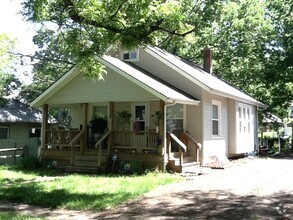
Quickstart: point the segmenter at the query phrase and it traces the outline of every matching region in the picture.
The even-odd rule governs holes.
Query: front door
[[[100,138],[104,135],[107,130],[108,126],[108,106],[104,105],[100,105],[102,106],[93,106],[92,113],[92,119],[89,124],[88,136],[88,148],[94,148],[96,143],[97,142],[98,142]]]

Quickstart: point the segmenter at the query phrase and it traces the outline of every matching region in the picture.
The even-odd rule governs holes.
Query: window
[[[9,135],[9,127],[0,127],[0,139],[8,139]]]
[[[183,104],[175,104],[177,105],[169,106],[167,108],[167,131],[173,132],[176,131],[183,131],[183,119],[184,113],[183,108]]]
[[[40,138],[41,136],[41,128],[35,128],[31,127],[30,129],[29,127],[29,138],[33,138],[36,137]]]
[[[139,105],[135,105],[134,109],[135,119],[133,126],[133,130],[137,132],[141,131],[145,131],[146,127],[146,119],[147,115],[146,110],[146,105],[142,104],[142,105],[137,104]]]
[[[247,134],[251,133],[251,132],[253,128],[253,114],[252,107],[248,105],[240,103],[239,106],[238,111],[239,109],[239,121],[238,119],[239,127],[239,133]]]
[[[123,51],[122,54],[122,60],[127,61],[138,61],[139,59],[139,54],[138,50],[132,50],[130,51]]]
[[[220,115],[221,103],[217,101],[212,101],[212,135],[215,136],[220,136]]]

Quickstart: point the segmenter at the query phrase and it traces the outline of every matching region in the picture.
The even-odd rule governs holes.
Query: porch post
[[[45,145],[47,140],[46,139],[46,132],[48,125],[48,104],[44,104],[43,108],[42,117],[42,123],[41,138],[41,148],[44,149],[45,149]]]
[[[112,132],[114,128],[114,102],[110,102],[109,105],[109,131],[111,131],[110,135],[108,139],[108,154],[110,154],[112,146],[113,146],[113,132]]]
[[[87,145],[88,129],[87,130],[88,114],[88,103],[84,103],[83,106],[84,117],[82,118],[84,119],[83,122],[83,129],[84,133],[81,147],[81,151],[84,151],[85,147],[85,145]]]

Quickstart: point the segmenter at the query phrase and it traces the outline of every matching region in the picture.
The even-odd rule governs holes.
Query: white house
[[[196,164],[203,163],[212,156],[225,156],[230,157],[256,151],[258,146],[257,131],[258,126],[257,109],[267,107],[258,101],[211,74],[211,55],[209,49],[205,53],[204,70],[195,64],[176,56],[156,47],[147,47],[134,50],[118,50],[111,48],[105,56],[96,59],[105,66],[107,73],[102,81],[85,77],[76,66],[68,72],[30,104],[34,107],[44,107],[44,116],[42,138],[42,156],[44,160],[59,160],[61,164],[75,166],[106,167],[111,155],[115,155],[122,161],[138,161],[143,167],[156,166],[160,169],[168,168],[178,172],[183,172],[186,167],[192,168]],[[46,120],[49,107],[60,107],[69,109],[72,118],[71,131],[51,130]]]

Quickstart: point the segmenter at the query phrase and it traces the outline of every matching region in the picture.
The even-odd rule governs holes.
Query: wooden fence
[[[3,159],[8,159],[12,158],[13,162],[13,165],[16,165],[17,159],[17,158],[24,157],[25,153],[25,147],[21,148],[12,148],[0,149],[0,160]]]
[[[4,139],[0,139],[0,165],[13,165],[20,164],[22,158],[25,157],[25,158],[30,157],[38,157],[38,149],[40,145],[40,142],[38,138],[30,138],[26,140],[18,140]],[[15,150],[10,150],[13,149]]]

